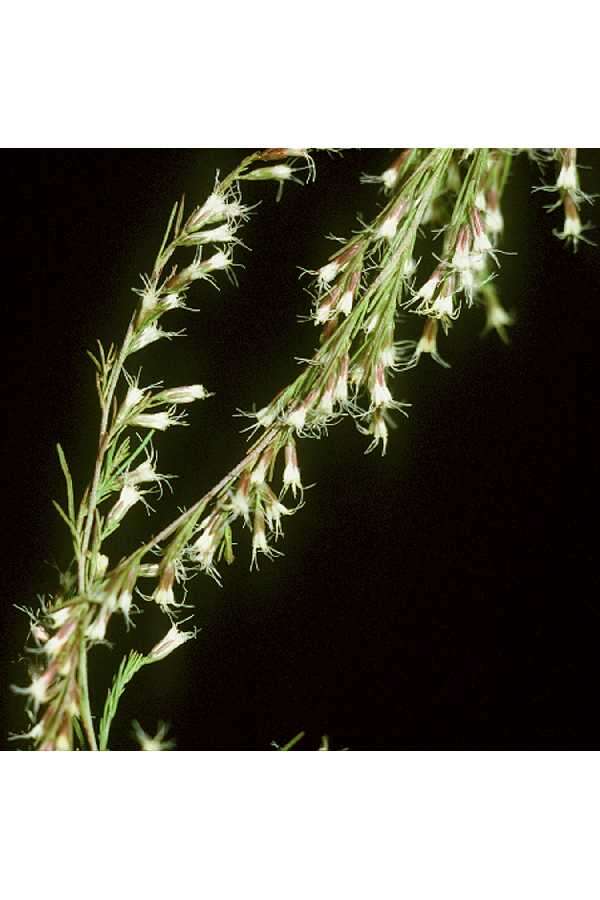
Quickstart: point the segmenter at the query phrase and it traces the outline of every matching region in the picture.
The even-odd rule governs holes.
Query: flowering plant
[[[30,726],[24,735],[38,749],[107,749],[120,697],[141,667],[160,662],[197,633],[182,627],[187,620],[188,579],[201,572],[219,581],[222,563],[231,563],[245,529],[250,533],[250,566],[277,555],[284,522],[305,504],[305,489],[299,450],[301,439],[321,437],[344,417],[351,417],[368,440],[366,451],[386,452],[394,413],[406,414],[407,404],[393,395],[392,377],[416,367],[425,355],[446,366],[437,344],[461,315],[482,306],[487,330],[495,330],[504,341],[513,316],[503,308],[496,290],[503,228],[502,201],[515,151],[495,149],[457,149],[405,150],[380,174],[363,179],[381,187],[384,199],[380,211],[340,244],[319,269],[304,273],[311,277],[311,320],[318,331],[318,346],[295,379],[264,406],[249,414],[252,443],[240,460],[217,484],[129,554],[110,560],[104,546],[134,506],[160,496],[170,477],[158,472],[154,435],[187,423],[183,408],[212,395],[202,384],[173,387],[143,384],[138,358],[162,341],[180,337],[164,326],[171,311],[193,309],[196,282],[214,284],[224,275],[234,278],[244,225],[253,210],[243,202],[244,182],[275,182],[279,196],[285,183],[315,178],[315,166],[309,150],[273,149],[250,154],[186,215],[183,201],[175,204],[153,267],[137,291],[139,299],[122,343],[92,353],[100,410],[98,449],[89,483],[78,499],[64,452],[57,448],[66,484],[66,505],[55,504],[72,537],[73,559],[56,595],[28,614],[30,621],[31,678],[27,686],[14,688],[26,697]],[[146,655],[133,650],[119,665],[97,726],[90,706],[87,665],[89,650],[106,641],[112,618],[121,615],[128,624],[139,610],[136,601],[155,603],[168,618],[168,631]],[[587,198],[580,189],[575,150],[557,150],[535,155],[556,167],[556,178],[542,189],[556,191],[566,219],[558,237],[574,245],[588,238],[578,210]],[[152,740],[138,725],[135,732],[143,749],[165,748],[164,729]],[[406,322],[419,321],[420,333],[413,338]],[[421,243],[429,238],[428,252],[419,259]]]

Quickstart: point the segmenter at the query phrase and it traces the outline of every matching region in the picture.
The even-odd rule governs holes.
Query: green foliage
[[[117,711],[119,702],[128,684],[139,670],[149,662],[143,654],[133,650],[129,655],[123,658],[115,676],[111,687],[107,695],[99,730],[99,750],[107,750],[111,725]]]

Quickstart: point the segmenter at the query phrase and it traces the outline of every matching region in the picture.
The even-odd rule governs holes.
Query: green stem
[[[80,645],[79,670],[80,703],[82,722],[88,741],[90,750],[95,751],[98,749],[95,735],[90,706],[87,669],[87,650],[85,638],[83,636]]]

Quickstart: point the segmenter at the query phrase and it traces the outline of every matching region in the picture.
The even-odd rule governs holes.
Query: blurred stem
[[[82,722],[89,745],[89,749],[95,751],[98,749],[93,725],[89,697],[87,666],[87,650],[85,638],[83,637],[80,645],[79,668],[80,703]]]

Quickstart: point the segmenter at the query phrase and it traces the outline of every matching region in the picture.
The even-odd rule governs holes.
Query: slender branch
[[[79,661],[79,680],[81,717],[85,733],[88,740],[90,750],[94,751],[98,750],[91,712],[89,694],[87,664],[87,645],[85,637],[80,640]]]

